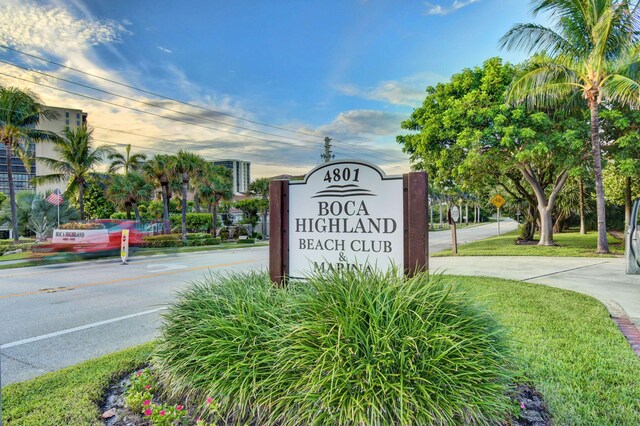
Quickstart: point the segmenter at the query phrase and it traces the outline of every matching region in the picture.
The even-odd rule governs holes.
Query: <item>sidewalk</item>
[[[636,327],[640,327],[640,275],[625,275],[625,260],[621,258],[567,258],[545,257],[495,257],[487,256],[485,257],[441,257],[428,259],[430,271],[451,274],[496,277],[546,285],[578,292],[592,296],[605,304],[614,318],[621,316],[620,307],[624,310]]]

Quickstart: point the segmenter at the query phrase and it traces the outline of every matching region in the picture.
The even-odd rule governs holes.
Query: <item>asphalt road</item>
[[[212,273],[267,269],[268,247],[254,247],[237,249],[132,258],[127,266],[115,259],[25,268],[0,270],[0,340],[2,385],[25,380],[89,359],[152,340],[156,334],[164,307],[176,298],[176,292]],[[459,243],[477,240],[496,235],[496,223],[459,230]],[[430,232],[430,251],[440,251],[450,246],[450,231]],[[502,232],[517,228],[514,221],[502,223]]]

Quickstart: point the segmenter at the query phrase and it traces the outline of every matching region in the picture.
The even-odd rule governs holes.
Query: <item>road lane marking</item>
[[[113,280],[91,283],[81,284],[65,287],[69,290],[115,284],[123,282],[140,280],[178,274],[186,272],[208,269],[221,268],[244,264],[262,262],[264,259],[252,259],[234,262],[201,266],[178,270],[128,277]],[[39,291],[33,291],[3,295],[0,296],[0,300],[32,295],[45,294],[38,290]]]
[[[0,345],[0,349],[6,349],[38,341],[60,336],[75,332],[89,329],[137,317],[168,309],[164,307],[154,309],[136,313],[106,320],[54,332],[12,342],[6,344]]]
[[[157,264],[147,265],[147,270],[150,272],[164,272],[172,270],[175,270],[186,269],[188,265],[180,264],[164,263],[166,264]]]

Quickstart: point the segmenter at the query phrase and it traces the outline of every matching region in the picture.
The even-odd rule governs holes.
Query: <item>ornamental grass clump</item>
[[[366,274],[354,271],[313,275],[303,282],[291,282],[287,290],[274,288],[266,275],[237,275],[198,285],[182,295],[181,301],[168,312],[155,363],[163,385],[177,396],[189,396],[201,401],[207,396],[215,399],[217,419],[228,423],[278,425],[500,424],[505,422],[509,413],[508,387],[511,382],[505,336],[494,320],[455,289],[446,285],[437,277],[422,275],[409,279],[398,276],[395,272]]]

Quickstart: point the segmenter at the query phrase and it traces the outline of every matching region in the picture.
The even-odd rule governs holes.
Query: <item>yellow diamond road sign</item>
[[[491,203],[497,208],[499,208],[504,205],[506,201],[501,195],[497,194],[493,197],[492,196]]]

